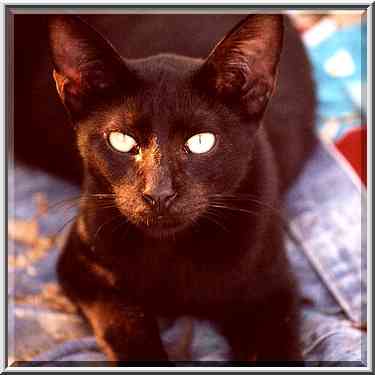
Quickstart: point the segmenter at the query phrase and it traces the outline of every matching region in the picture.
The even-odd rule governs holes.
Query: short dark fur
[[[280,195],[298,173],[313,144],[312,128],[314,103],[311,83],[304,55],[298,63],[304,65],[295,73],[307,79],[290,85],[286,80],[293,80],[284,57],[280,63],[280,86],[266,111],[267,105],[275,88],[283,38],[283,20],[279,15],[250,15],[231,31],[205,60],[168,54],[125,61],[87,24],[72,16],[51,16],[49,20],[50,40],[57,89],[75,128],[78,150],[83,161],[83,186],[80,210],[58,263],[58,274],[65,291],[74,300],[91,323],[97,337],[109,359],[115,361],[167,361],[154,318],[159,315],[172,316],[190,314],[215,321],[232,346],[235,360],[265,363],[301,360],[298,332],[297,292],[283,246],[282,223],[277,213],[280,207]],[[190,136],[205,131],[213,132],[218,139],[214,148],[206,154],[197,155],[186,152],[185,143]],[[132,135],[137,141],[141,151],[124,155],[110,148],[107,138],[110,131],[119,131]],[[297,108],[299,83],[305,88],[305,109]],[[286,40],[300,44],[288,23]],[[161,203],[152,205],[145,195]],[[167,207],[164,197],[174,197]]]

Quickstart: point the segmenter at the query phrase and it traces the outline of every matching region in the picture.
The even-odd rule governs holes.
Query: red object
[[[362,128],[353,129],[337,142],[336,141],[336,146],[343,155],[348,161],[361,179],[365,186],[367,183],[367,158],[366,154],[367,146],[367,131],[366,127],[360,127]]]

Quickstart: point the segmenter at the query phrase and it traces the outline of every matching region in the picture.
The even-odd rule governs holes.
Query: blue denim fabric
[[[321,144],[312,156],[305,169],[288,194],[285,203],[291,234],[285,238],[289,257],[299,282],[302,296],[302,345],[307,366],[364,366],[366,362],[366,331],[355,328],[366,324],[366,200],[365,193],[333,153]],[[82,321],[68,301],[63,301],[56,284],[55,264],[62,241],[53,242],[43,254],[35,253],[35,246],[27,242],[13,241],[10,235],[8,252],[15,261],[9,266],[9,305],[8,309],[9,327],[9,361],[41,361],[40,365],[51,366],[57,361],[97,361],[106,359],[98,348],[90,330]],[[230,349],[224,338],[220,336],[210,322],[191,320],[182,317],[173,322],[164,322],[162,338],[170,357],[175,360],[224,361],[230,359]],[[51,204],[76,195],[76,189],[45,174],[17,166],[14,174],[9,175],[10,206],[10,219],[16,218],[15,225],[21,226],[35,214],[35,203],[31,198],[35,192],[43,192]],[[37,238],[41,240],[51,237],[68,219],[74,216],[74,211],[61,208],[52,209],[37,217]],[[175,352],[184,345],[183,354]]]
[[[366,326],[367,295],[366,212],[366,194],[356,176],[352,175],[334,150],[322,145],[318,148],[306,167],[302,175],[288,194],[286,203],[291,230],[298,242],[287,239],[287,246],[289,257],[298,278],[303,300],[303,322],[302,335],[305,358],[309,363],[315,361],[321,365],[350,365],[349,361],[356,361],[360,364],[366,364],[366,332],[357,328]]]

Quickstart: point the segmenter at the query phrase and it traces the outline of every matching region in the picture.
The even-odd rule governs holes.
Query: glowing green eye
[[[111,132],[108,138],[109,142],[114,149],[120,152],[122,152],[126,153],[132,151],[137,145],[137,141],[136,143],[135,139],[128,135],[120,132]]]
[[[197,154],[200,154],[205,153],[211,150],[215,144],[216,138],[214,134],[210,133],[200,133],[195,135],[188,139],[187,143],[186,141],[186,146],[190,152]]]

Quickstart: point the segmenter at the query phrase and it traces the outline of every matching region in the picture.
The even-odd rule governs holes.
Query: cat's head
[[[194,59],[170,55],[161,55],[139,60],[122,59],[101,36],[77,17],[61,15],[49,17],[50,37],[56,87],[76,129],[78,146],[87,172],[112,194],[118,209],[128,220],[152,235],[167,235],[186,227],[210,212],[215,197],[231,194],[237,189],[248,172],[254,138],[274,87],[282,44],[283,32],[282,15],[249,15],[219,43],[205,60]]]

